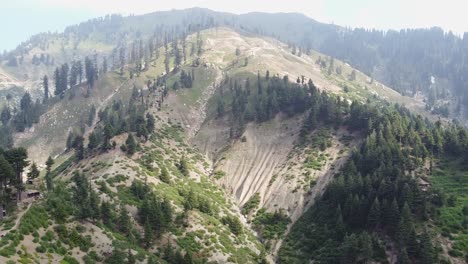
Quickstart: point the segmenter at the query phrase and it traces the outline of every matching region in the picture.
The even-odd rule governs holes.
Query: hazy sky
[[[47,31],[61,31],[68,25],[78,23],[87,19],[111,13],[134,14],[141,14],[159,10],[179,9],[198,6],[220,11],[225,11],[239,14],[253,11],[276,12],[298,12],[320,21],[346,26],[385,29],[393,29],[423,27],[439,26],[446,30],[451,30],[459,34],[468,30],[468,18],[465,11],[468,4],[465,0],[289,0],[285,1],[265,0],[190,0],[48,0],[0,0],[1,4],[0,13],[0,50],[13,48],[20,42],[25,40],[35,33]]]

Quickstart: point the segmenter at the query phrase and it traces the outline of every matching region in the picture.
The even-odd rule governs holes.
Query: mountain
[[[113,15],[68,27],[63,34],[39,34],[5,56],[2,68],[5,81],[1,91],[12,95],[2,115],[2,147],[0,153],[1,191],[5,216],[1,221],[0,257],[3,262],[124,263],[324,263],[358,262],[461,263],[466,259],[466,204],[468,131],[433,112],[421,97],[405,96],[345,62],[306,47],[304,43],[321,46],[336,32],[351,34],[349,30],[332,25],[324,25],[298,14],[269,14],[255,13],[239,16],[196,8],[128,17]],[[293,39],[308,31],[319,36],[312,42]],[[49,93],[45,94],[44,74],[48,76]]]
[[[346,62],[368,75],[407,96],[424,98],[427,108],[437,114],[458,119],[463,123],[466,119],[466,68],[463,59],[467,54],[466,35],[461,38],[451,33],[447,33],[438,28],[394,31],[384,31],[357,29],[352,30],[335,25],[320,23],[301,14],[287,13],[270,14],[257,12],[240,15],[216,12],[207,9],[193,8],[193,9],[156,12],[140,16],[134,16],[124,19],[116,15],[83,23],[66,29],[65,36],[70,36],[71,32],[82,38],[96,40],[105,44],[116,44],[127,37],[142,36],[153,33],[158,34],[157,26],[170,26],[176,31],[189,24],[206,28],[215,25],[224,25],[268,36],[272,36],[297,47],[303,52],[308,52],[312,49]],[[35,36],[29,41],[24,43],[14,51],[2,56],[11,65],[23,60],[31,45],[35,46],[41,37]],[[64,54],[69,60],[81,52],[79,48],[74,54]],[[106,47],[98,45],[98,52],[105,52]],[[9,74],[1,73],[6,80],[13,78]],[[82,50],[89,54],[93,50]],[[135,32],[130,29],[138,27]],[[39,77],[27,77],[35,79]],[[29,87],[29,83],[23,85]]]

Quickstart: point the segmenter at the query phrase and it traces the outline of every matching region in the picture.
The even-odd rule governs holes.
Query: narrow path
[[[103,109],[103,107],[107,106],[108,101],[125,85],[129,85],[128,84],[130,80],[126,80],[128,81],[125,81],[119,86],[109,95],[103,100],[100,103],[96,109],[96,112],[93,121],[92,125],[88,127],[88,128],[83,136],[85,139],[86,141],[91,132],[94,131],[95,127],[98,122],[98,116],[99,112]]]
[[[24,214],[26,214],[32,205],[34,203],[32,202],[30,203],[29,203],[27,208],[24,210],[18,213],[17,218],[16,218],[14,226],[11,229],[7,230],[2,230],[0,233],[0,237],[3,237],[7,235],[10,231],[18,229],[20,222]]]
[[[209,100],[215,92],[217,87],[221,83],[223,76],[222,71],[216,66],[216,77],[212,84],[206,88],[203,92],[201,96],[197,101],[198,106],[196,110],[195,116],[195,120],[193,124],[190,128],[188,132],[188,136],[187,138],[189,142],[197,134],[206,118],[206,108]]]
[[[310,209],[315,203],[317,199],[322,196],[326,189],[328,185],[333,179],[334,175],[338,173],[352,155],[352,151],[348,151],[346,155],[339,158],[333,163],[333,169],[329,169],[325,174],[318,178],[316,183],[311,190],[311,194],[307,197],[301,215]],[[272,246],[272,250],[268,257],[271,262],[276,262],[278,255],[279,250],[281,247],[284,239],[280,239]],[[287,237],[296,221],[294,221],[288,225],[287,229],[284,234],[283,238]],[[351,149],[361,144],[361,140],[357,140],[351,144],[348,148]]]

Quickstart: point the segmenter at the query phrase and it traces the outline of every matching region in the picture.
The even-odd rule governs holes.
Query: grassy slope
[[[440,189],[445,195],[448,200],[455,198],[454,204],[447,203],[439,209],[434,222],[439,232],[453,243],[449,250],[450,256],[459,257],[467,256],[468,248],[468,227],[466,219],[468,216],[463,214],[463,207],[468,205],[468,166],[458,160],[444,159],[439,161],[429,179],[434,188]]]
[[[180,125],[167,123],[166,115],[170,112],[171,105],[167,105],[164,112],[157,112],[164,116],[157,122],[158,127],[156,136],[147,144],[143,148],[133,161],[129,159],[119,151],[111,155],[107,154],[86,160],[79,164],[74,165],[61,174],[60,178],[66,180],[73,170],[80,170],[86,173],[91,177],[93,184],[104,182],[109,185],[112,192],[111,196],[118,201],[133,205],[138,204],[129,192],[128,185],[131,179],[139,179],[143,182],[147,176],[160,197],[167,197],[181,212],[183,199],[182,193],[191,190],[204,196],[210,201],[214,201],[213,205],[216,211],[223,215],[229,214],[236,215],[230,208],[234,208],[229,200],[225,198],[224,192],[211,183],[207,178],[205,169],[208,165],[202,157],[184,143],[184,133]],[[211,256],[221,262],[229,261],[247,263],[253,263],[263,248],[246,228],[242,236],[233,236],[228,227],[223,225],[220,221],[220,217],[215,217],[198,211],[190,212],[190,227],[172,230],[171,240],[185,250],[197,252],[197,256]],[[64,246],[69,253],[57,250],[53,243],[45,244],[40,241],[47,241],[47,230],[53,233],[52,222],[47,224],[42,223],[36,240],[31,243],[26,243],[22,236],[14,234],[4,240],[5,247],[0,250],[6,256],[14,253],[16,248],[22,248],[22,253],[14,259],[34,260],[60,260],[65,255],[71,255],[78,259],[86,254],[81,250],[68,246]],[[89,101],[97,100],[112,93],[117,85],[126,81],[122,77],[111,72],[97,84],[92,97],[86,98],[77,93],[72,100],[65,99],[54,106],[58,114],[69,111],[75,114],[69,119],[59,117],[61,127],[73,127],[81,115],[87,116]],[[193,89],[182,89],[174,93],[180,102],[187,104],[187,110],[198,100],[204,90],[214,79],[213,71],[200,67],[195,69],[195,80]],[[142,87],[146,80],[155,78],[163,70],[161,57],[153,67],[133,80],[111,98],[115,100],[120,99],[127,100],[132,86]],[[95,250],[103,254],[106,249],[105,243],[110,241],[114,244],[126,245],[130,242],[124,236],[111,232],[100,226],[92,226],[100,236],[108,238],[93,239],[94,246],[89,250]],[[191,180],[183,179],[175,166],[182,155],[189,158],[191,168],[195,174]],[[158,171],[161,166],[168,168],[174,180],[172,184],[161,183],[158,179]],[[63,130],[37,126],[34,137],[49,133],[60,139]],[[36,211],[42,210],[38,204],[32,215],[28,214],[24,217],[25,221],[36,216]],[[48,256],[38,252],[43,250],[39,244],[52,254]],[[37,144],[37,140],[23,140],[24,144]],[[140,257],[146,254],[141,248],[133,248],[138,252]],[[71,218],[68,225],[72,228],[76,224]],[[120,179],[115,179],[119,175],[126,175],[122,183]],[[148,160],[154,162],[149,169]],[[177,74],[170,79],[179,78]]]

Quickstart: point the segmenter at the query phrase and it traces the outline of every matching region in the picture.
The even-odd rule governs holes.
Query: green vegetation
[[[296,222],[279,253],[281,263],[303,263],[304,259],[311,259],[321,262],[330,262],[337,263],[344,259],[354,262],[359,259],[369,261],[381,261],[386,258],[382,248],[384,234],[393,240],[398,250],[399,261],[421,259],[428,263],[435,261],[439,258],[426,224],[428,219],[432,218],[436,219],[443,203],[443,194],[435,189],[431,189],[426,192],[421,190],[415,178],[411,177],[408,171],[415,171],[423,165],[425,160],[430,159],[429,151],[435,154],[449,157],[460,155],[467,159],[466,147],[468,143],[468,134],[466,130],[456,125],[443,129],[440,123],[432,124],[410,114],[404,109],[397,106],[381,108],[370,105],[365,106],[353,103],[350,109],[350,115],[345,122],[354,130],[362,131],[367,135],[361,147],[354,152],[351,158],[328,187],[320,200]],[[457,187],[454,192],[461,191]]]
[[[322,153],[318,154],[317,152],[314,152],[312,153],[306,157],[304,164],[305,167],[308,168],[315,170],[321,170],[323,166],[327,160],[327,156],[326,155]]]
[[[288,225],[291,221],[287,215],[282,210],[273,212],[275,213],[268,212],[262,207],[257,213],[253,221],[254,227],[261,233],[261,237],[266,240],[283,238],[282,236],[286,230]]]
[[[222,223],[228,226],[232,233],[237,236],[238,235],[240,235],[243,231],[242,223],[240,221],[237,217],[233,216],[226,216],[221,219],[221,221]]]
[[[37,206],[32,206],[23,216],[20,223],[19,227],[19,231],[22,235],[26,235],[31,234],[35,231],[42,227],[43,228],[47,228],[49,225],[49,221],[47,212],[44,207],[40,205],[35,205]]]
[[[261,197],[259,193],[255,193],[244,205],[241,210],[242,214],[247,215],[248,215],[259,206]]]
[[[454,242],[449,254],[456,257],[467,258],[468,246],[468,166],[460,160],[456,160],[442,159],[435,167],[431,177],[429,179],[433,185],[432,187],[437,194],[441,196],[441,201],[443,204],[435,213],[434,217],[436,226],[440,229],[441,234]]]
[[[217,180],[218,180],[224,177],[227,174],[223,171],[218,170],[213,173],[213,177]]]

